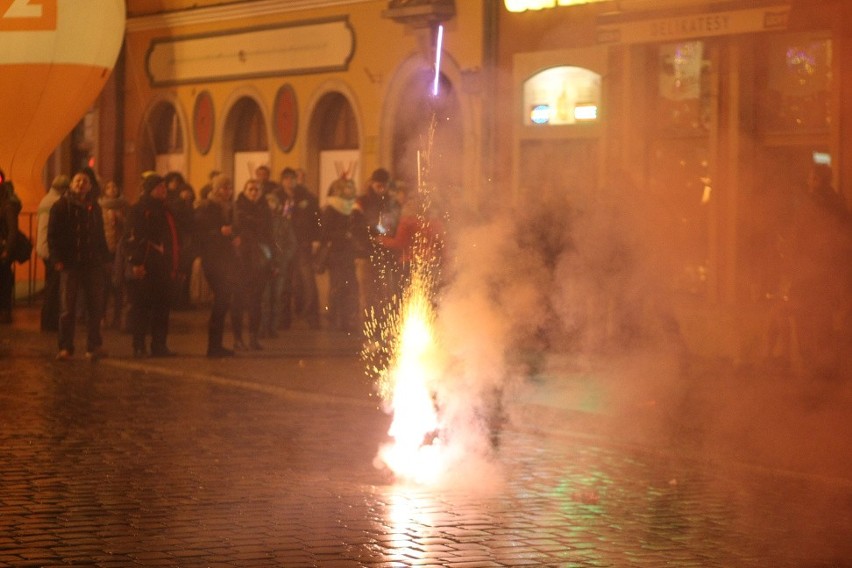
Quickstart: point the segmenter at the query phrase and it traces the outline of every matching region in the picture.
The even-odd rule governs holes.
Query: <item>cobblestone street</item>
[[[437,488],[401,486],[372,464],[390,422],[372,397],[358,359],[345,349],[331,350],[320,336],[305,341],[299,354],[268,349],[260,359],[214,362],[195,354],[179,357],[159,368],[119,356],[93,365],[81,359],[62,363],[53,361],[54,339],[31,330],[3,329],[0,353],[0,566],[125,566],[236,567],[367,566],[750,567],[852,567],[852,483],[846,480],[701,459],[666,448],[634,445],[583,428],[582,420],[554,432],[530,424],[510,424],[503,433],[499,450],[474,471],[460,472],[458,484]],[[188,352],[177,336],[171,347]]]

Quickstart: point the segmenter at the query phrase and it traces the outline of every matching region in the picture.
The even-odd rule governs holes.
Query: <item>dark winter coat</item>
[[[358,242],[359,232],[363,225],[363,218],[360,212],[352,207],[353,202],[332,196],[328,198],[329,204],[323,211],[322,224],[322,246],[329,247],[328,259],[329,264],[346,263],[354,263],[354,259],[358,256]]]
[[[293,196],[281,195],[285,210],[285,214],[291,219],[293,232],[300,247],[310,247],[311,243],[320,239],[321,234],[319,202],[316,196],[303,186],[295,186]]]
[[[395,233],[399,220],[401,210],[398,202],[389,195],[385,194],[380,195],[371,189],[368,192],[357,199],[357,207],[362,213],[367,229],[371,235],[392,235]]]
[[[272,270],[272,250],[273,246],[272,231],[272,214],[264,198],[253,202],[244,194],[240,194],[234,206],[234,232],[240,238],[240,243],[237,249],[241,270],[248,276],[257,276]]]
[[[0,257],[8,259],[15,248],[18,231],[18,217],[21,210],[21,204],[14,192],[11,182],[2,182],[0,185]]]
[[[175,220],[164,201],[144,195],[130,209],[126,239],[127,254],[131,265],[144,265],[148,277],[154,280],[163,281],[176,280],[180,256],[180,243]]]
[[[102,210],[96,201],[88,198],[82,201],[69,191],[52,206],[48,226],[48,237],[49,259],[52,265],[60,262],[67,268],[88,268],[101,266],[110,259],[104,231]]]
[[[237,257],[232,238],[224,236],[221,232],[222,226],[233,225],[233,204],[229,202],[223,202],[208,198],[202,201],[195,211],[195,242],[205,273],[208,277],[221,278],[233,280],[236,274],[237,266]]]

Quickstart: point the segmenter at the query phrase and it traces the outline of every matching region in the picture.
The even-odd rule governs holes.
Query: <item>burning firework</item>
[[[403,256],[402,290],[377,318],[375,313],[367,323],[368,346],[364,352],[371,364],[370,370],[378,380],[380,394],[393,418],[388,434],[394,440],[381,449],[378,459],[399,477],[423,483],[434,481],[442,471],[442,427],[436,394],[442,366],[442,350],[436,332],[435,294],[440,271],[440,258],[443,242],[437,220],[430,214],[431,206],[429,192],[421,177],[428,168],[428,152],[424,161],[419,153],[418,199],[408,203],[409,214],[416,213],[416,228]],[[435,122],[433,117],[426,148],[430,146]]]
[[[411,287],[405,292],[399,319],[395,324],[398,328],[391,365],[382,376],[381,391],[394,415],[388,434],[394,441],[381,448],[379,458],[398,476],[420,482],[434,481],[441,471],[440,460],[441,441],[439,434],[441,426],[435,399],[435,388],[439,373],[438,364],[440,351],[434,329],[435,314],[428,293],[428,287],[414,277]]]

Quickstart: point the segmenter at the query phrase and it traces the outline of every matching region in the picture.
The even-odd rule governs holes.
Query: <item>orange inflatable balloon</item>
[[[125,0],[0,0],[0,168],[5,170],[7,179],[12,180],[25,208],[33,209],[44,194],[42,171],[47,157],[79,121],[102,90],[119,54],[125,27]]]

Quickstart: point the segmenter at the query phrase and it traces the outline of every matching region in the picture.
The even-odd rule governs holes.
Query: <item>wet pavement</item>
[[[132,360],[129,336],[107,331],[106,345],[112,356],[94,365],[82,359],[55,362],[55,337],[37,332],[33,309],[18,311],[16,326],[0,328],[0,566],[178,566],[182,567],[421,566],[493,567],[510,566],[596,567],[852,567],[852,475],[847,469],[849,429],[837,436],[792,436],[812,421],[827,422],[831,431],[849,424],[847,405],[818,406],[804,419],[784,424],[783,413],[771,414],[781,438],[776,447],[794,446],[802,461],[768,450],[755,456],[757,444],[724,444],[743,413],[706,402],[722,382],[674,398],[650,386],[628,402],[605,374],[563,369],[564,377],[544,375],[523,382],[496,450],[470,459],[441,487],[406,486],[372,464],[389,424],[358,357],[359,337],[297,329],[267,342],[263,353],[223,361],[203,358],[203,312],[176,312],[169,346],[183,355],[172,359]],[[698,414],[730,425],[710,433],[681,418]],[[776,396],[791,396],[798,388],[792,382],[775,388]],[[757,428],[747,439],[768,445]],[[776,399],[763,395],[766,408]],[[754,400],[746,389],[741,400]]]

